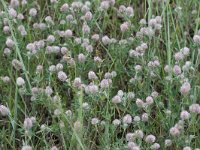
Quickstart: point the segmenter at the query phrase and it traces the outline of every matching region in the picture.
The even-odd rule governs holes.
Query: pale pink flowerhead
[[[120,101],[122,101],[120,96],[118,95],[114,96],[112,99],[112,103],[117,104],[122,102]]]
[[[131,124],[132,123],[132,119],[131,115],[128,114],[124,116],[123,119],[123,123],[126,124]]]
[[[97,118],[92,118],[91,123],[92,125],[96,125],[101,121]]]
[[[134,137],[134,133],[130,133],[130,132],[126,134],[126,140],[129,141],[133,141]]]
[[[140,108],[142,108],[144,105],[144,103],[141,99],[137,98],[136,101],[136,105]]]
[[[181,85],[180,91],[182,94],[186,94],[189,93],[189,92],[191,88],[190,83],[188,82],[184,82],[186,83],[183,83],[182,87]]]
[[[173,69],[174,74],[179,75],[180,75],[182,71],[181,70],[180,66],[176,65],[175,65]]]
[[[150,143],[151,144],[155,142],[156,138],[154,135],[147,135],[146,139],[145,137],[145,142]]]
[[[179,61],[184,59],[184,56],[182,52],[177,52],[177,54],[176,52],[174,56],[176,61]]]
[[[69,5],[66,3],[64,4],[60,7],[60,11],[63,12],[67,12],[69,9]]]
[[[124,32],[128,30],[130,25],[128,22],[124,22],[124,23],[120,25],[120,28],[122,32]]]
[[[188,146],[187,146],[182,149],[184,150],[192,150],[192,148]]]
[[[144,134],[142,130],[137,130],[133,133],[135,133],[135,137],[140,138],[142,139],[144,136]]]
[[[67,76],[65,72],[61,71],[59,71],[57,77],[58,75],[58,79],[63,82],[67,80]]]
[[[21,150],[32,150],[32,147],[28,145],[24,145],[26,146],[23,146]]]
[[[32,119],[30,118],[25,118],[24,123],[24,128],[27,130],[31,129],[33,125]]]
[[[182,52],[184,56],[188,56],[190,51],[191,50],[187,47],[183,47],[185,48],[181,49],[181,53]]]
[[[88,77],[90,80],[94,80],[98,79],[98,78],[95,73],[94,71],[89,71],[88,76]]]
[[[160,144],[158,143],[155,143],[149,147],[154,150],[158,150],[160,148]]]
[[[78,56],[78,61],[82,63],[85,62],[86,58],[87,57],[83,54],[81,52]]]
[[[149,118],[149,117],[147,113],[143,113],[141,119],[142,117],[142,121],[147,122]]]
[[[192,112],[198,114],[200,114],[200,105],[195,103],[195,104],[190,105],[189,109],[191,113]]]
[[[172,145],[172,141],[170,139],[166,139],[165,142],[165,147],[168,147]]]
[[[112,121],[112,124],[115,126],[119,126],[121,123],[122,122],[118,119],[116,119]]]
[[[54,146],[50,149],[53,150],[57,150],[59,149],[55,146]]]
[[[35,8],[31,8],[29,11],[29,15],[33,17],[35,17],[37,14],[37,10]]]
[[[194,35],[193,40],[195,43],[200,43],[200,36],[198,35]]]
[[[173,136],[179,136],[180,135],[180,131],[177,127],[174,127],[170,128],[170,134]]]
[[[182,120],[186,120],[190,118],[190,113],[188,111],[184,110],[183,110],[180,115],[180,116]]]

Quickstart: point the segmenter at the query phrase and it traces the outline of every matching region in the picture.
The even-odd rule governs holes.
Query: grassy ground
[[[187,150],[200,148],[200,60],[200,0],[116,0],[116,2],[109,0],[103,2],[98,0],[76,3],[72,0],[60,0],[56,2],[37,0],[33,2],[29,1],[23,5],[16,0],[10,2],[0,0],[0,50],[0,149],[5,150],[15,149],[30,150],[46,150],[50,149],[69,150],[145,150],[152,149]],[[62,12],[61,8],[66,2],[66,11]],[[20,12],[25,18],[20,20]],[[38,13],[34,12],[31,8],[35,8]],[[51,19],[45,18],[51,15]]]

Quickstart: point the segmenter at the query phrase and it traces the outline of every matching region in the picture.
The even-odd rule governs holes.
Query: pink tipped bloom
[[[200,114],[200,105],[198,104],[192,104],[192,106],[191,104],[189,108],[190,112],[192,112],[198,114]]]
[[[183,110],[180,115],[180,116],[182,120],[186,120],[190,118],[190,113],[187,111]]]
[[[146,99],[146,103],[149,105],[153,104],[154,102],[153,98],[150,96],[149,95]]]
[[[155,142],[156,138],[154,135],[149,135],[145,138],[145,142],[146,142],[151,144]]]
[[[140,99],[137,99],[136,101],[136,105],[140,108],[142,108],[143,107],[145,103]]]
[[[32,119],[30,118],[25,118],[24,123],[24,128],[27,130],[31,129],[33,125]]]
[[[118,95],[114,96],[112,99],[112,103],[117,104],[122,102],[120,101],[122,101],[120,96]]]
[[[189,92],[191,88],[190,83],[188,82],[184,82],[186,83],[183,83],[182,87],[181,85],[180,91],[182,94],[186,94],[189,93]]]
[[[166,139],[165,142],[165,147],[168,147],[172,145],[172,141],[170,139]]]
[[[29,11],[29,15],[33,17],[37,15],[37,10],[35,8],[31,8]]]
[[[124,22],[124,23],[120,25],[120,28],[122,32],[124,32],[128,30],[130,25],[129,24],[128,22]]]
[[[170,128],[170,134],[173,136],[179,136],[180,135],[180,131],[177,127],[174,127]]]
[[[91,123],[93,125],[95,125],[99,123],[100,122],[98,118],[92,118]]]
[[[128,114],[124,116],[123,119],[123,123],[126,124],[131,124],[132,123],[132,119],[131,115]]]
[[[179,75],[181,74],[181,70],[180,66],[176,65],[175,65],[173,69],[174,74]]]

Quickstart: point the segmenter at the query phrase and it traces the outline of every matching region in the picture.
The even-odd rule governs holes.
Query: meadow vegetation
[[[200,4],[199,0],[93,0],[89,1],[61,0],[0,0],[0,150],[159,150],[200,150]]]

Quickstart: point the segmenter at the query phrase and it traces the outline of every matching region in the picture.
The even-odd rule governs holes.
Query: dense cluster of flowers
[[[175,25],[174,18],[179,18],[182,13],[181,7],[172,5],[168,0],[163,0],[134,4],[126,2],[122,4],[114,0],[88,1],[83,2],[75,1],[64,3],[58,0],[42,1],[12,0],[8,3],[4,0],[0,1],[0,40],[2,52],[0,54],[1,61],[0,68],[0,90],[0,125],[2,136],[0,136],[0,149],[11,149],[20,147],[21,150],[45,149],[57,150],[62,149],[75,149],[80,150],[93,149],[128,149],[132,150],[149,149],[168,149],[199,150],[200,144],[199,136],[200,110],[200,72],[199,68],[200,62],[200,30],[197,30],[198,25],[192,26],[188,25],[187,31],[180,31],[187,28],[182,25]],[[192,10],[192,21],[199,14]],[[187,35],[192,37],[180,39],[183,35]],[[189,30],[194,31],[194,35],[189,34]],[[153,9],[153,4],[157,5],[157,9]],[[191,2],[193,10],[196,6]],[[172,16],[168,15],[171,10]]]

